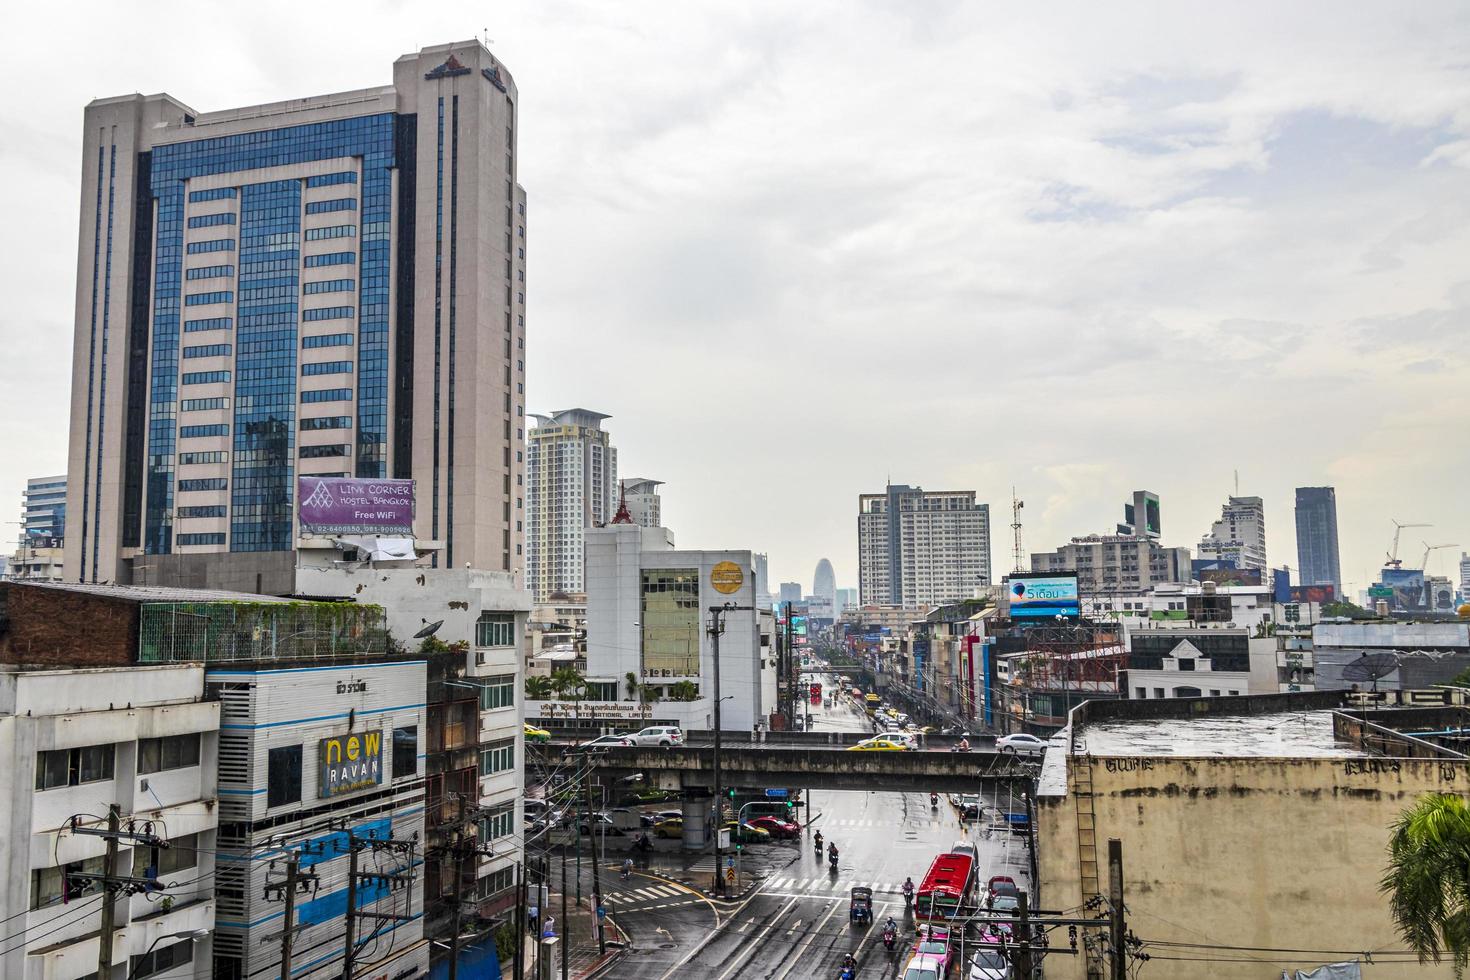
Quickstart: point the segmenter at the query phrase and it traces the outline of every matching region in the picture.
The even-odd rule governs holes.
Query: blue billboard
[[[1006,579],[1011,619],[1068,618],[1078,618],[1080,614],[1077,575],[1070,573],[1048,574],[1013,574]]]

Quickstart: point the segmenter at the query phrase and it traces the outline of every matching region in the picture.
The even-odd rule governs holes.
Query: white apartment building
[[[1222,509],[1221,519],[1214,522],[1210,531],[1202,539],[1199,546],[1199,559],[1226,562],[1239,569],[1258,569],[1265,573],[1267,568],[1265,540],[1263,499],[1257,496],[1230,496]]]
[[[212,934],[215,928],[217,797],[216,759],[221,705],[203,700],[203,669],[194,665],[0,671],[0,760],[11,788],[0,805],[0,913],[10,939],[0,957],[0,975],[19,980],[77,980],[99,975],[102,892],[96,881],[71,875],[111,874],[158,880],[163,888],[119,896],[115,903],[112,974],[169,980],[213,977]],[[106,839],[89,832],[106,829],[105,815],[112,804],[118,806],[125,830],[151,831],[170,846],[157,848],[129,838],[120,842],[115,866],[106,869]]]
[[[554,592],[583,592],[584,545],[586,530],[611,522],[618,506],[617,453],[601,424],[608,416],[580,408],[533,416],[537,423],[527,434],[527,494],[526,533],[528,553],[527,580],[538,603]]]
[[[860,602],[864,605],[934,606],[974,596],[991,581],[989,505],[976,502],[975,491],[927,492],[917,487],[890,484],[882,494],[860,494],[858,520],[859,579]]]
[[[620,481],[622,495],[633,523],[647,527],[662,527],[661,500],[657,488],[665,484],[661,481],[640,477],[631,477]]]

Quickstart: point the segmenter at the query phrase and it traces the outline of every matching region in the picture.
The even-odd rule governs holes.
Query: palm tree
[[[546,700],[553,692],[553,687],[551,679],[545,676],[526,676],[525,681],[525,697],[530,700]]]
[[[699,695],[698,688],[694,682],[687,680],[680,680],[670,686],[669,696],[670,700],[681,702],[691,702],[697,699]]]
[[[1429,792],[1402,813],[1393,826],[1389,844],[1390,862],[1379,887],[1389,895],[1391,913],[1405,942],[1418,954],[1419,962],[1440,961],[1443,954],[1450,954],[1457,978],[1470,964],[1470,808],[1463,797]]]
[[[625,675],[625,682],[628,700],[638,700],[640,684],[636,672],[629,671]]]
[[[582,674],[573,668],[563,667],[555,670],[550,679],[550,685],[559,697],[566,698],[573,701],[579,701],[585,690],[585,680]]]

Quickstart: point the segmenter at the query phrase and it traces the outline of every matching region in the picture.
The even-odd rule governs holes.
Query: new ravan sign
[[[321,775],[320,797],[327,798],[380,785],[382,781],[382,734],[377,730],[362,733],[346,734],[322,739],[320,743]]]

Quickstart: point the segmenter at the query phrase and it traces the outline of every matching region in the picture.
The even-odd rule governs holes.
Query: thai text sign
[[[1020,573],[1010,575],[1007,580],[1011,619],[1059,617],[1076,618],[1079,613],[1078,577],[1074,574],[1032,574]]]
[[[382,733],[378,730],[323,738],[320,743],[321,776],[320,797],[327,798],[380,785],[382,781]]]
[[[411,534],[414,514],[414,482],[410,480],[338,478],[302,476],[298,480],[299,520],[302,532],[335,533],[377,533]]]

